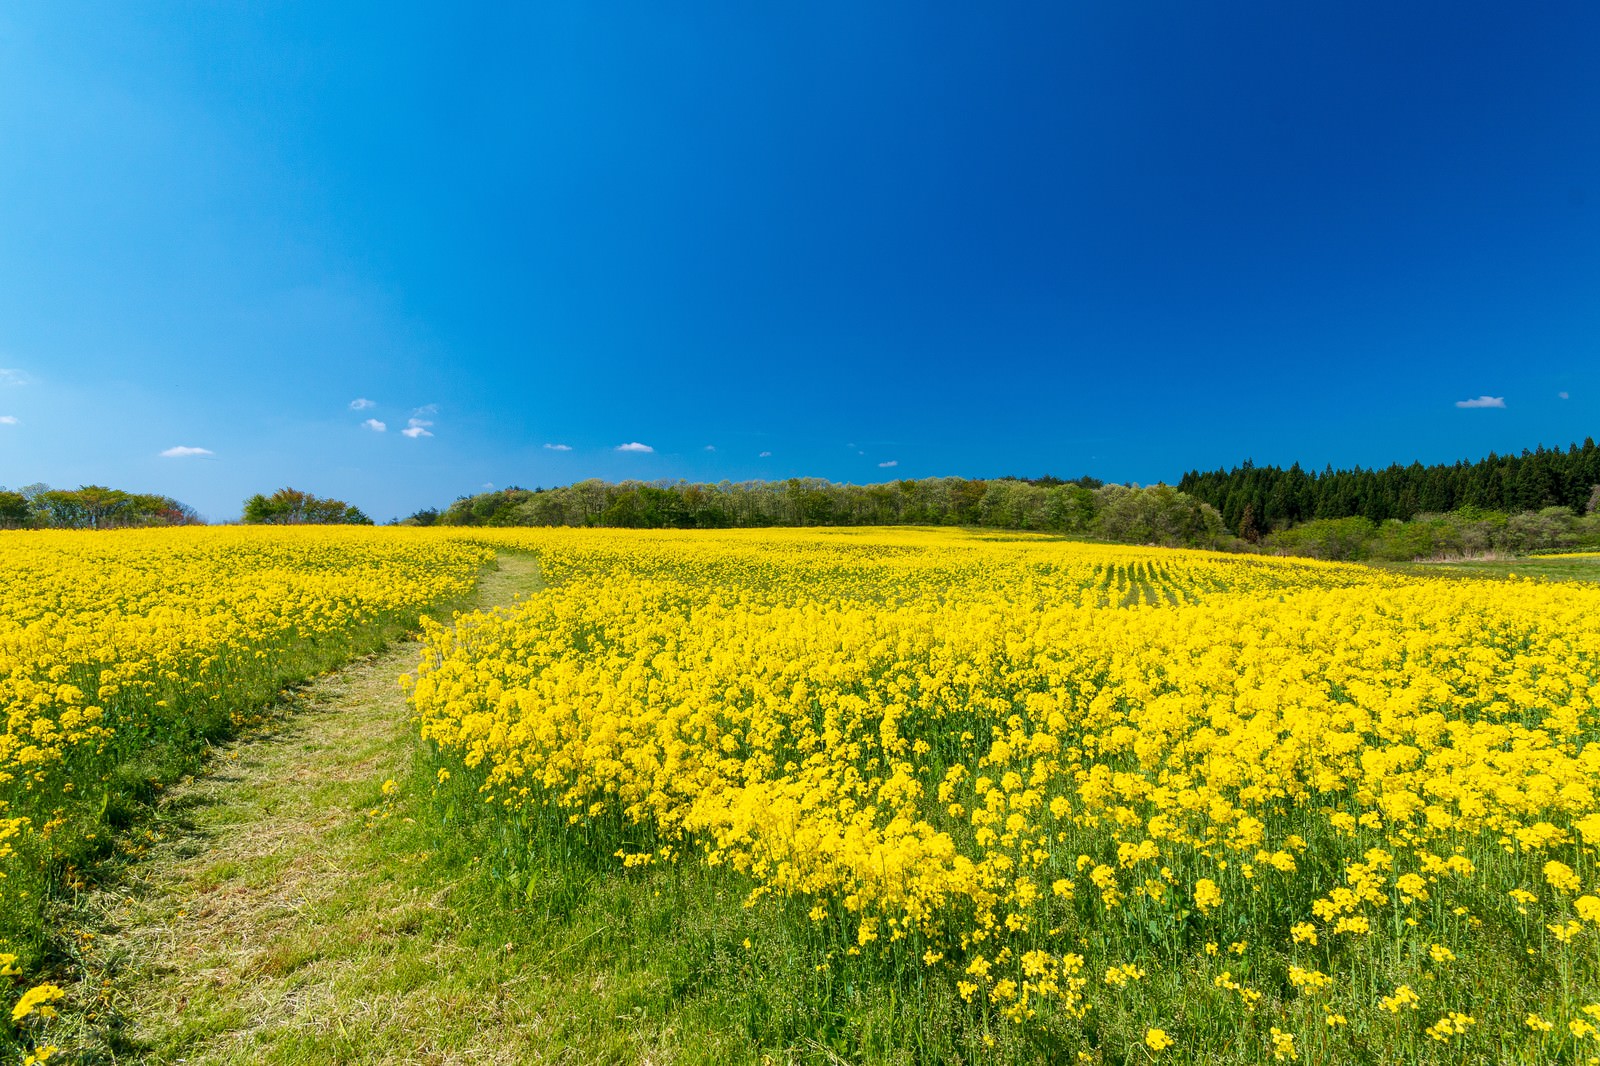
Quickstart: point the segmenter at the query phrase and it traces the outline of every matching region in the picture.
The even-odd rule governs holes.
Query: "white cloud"
[[[486,482],[481,485],[482,490],[492,490],[495,488],[495,484],[492,482]]]
[[[18,419],[14,416],[9,415],[0,416],[0,425],[19,425],[20,423]]]
[[[355,411],[366,410],[378,406],[375,402],[366,398],[357,398],[349,403],[349,409]]]
[[[1567,400],[1570,398],[1569,391],[1563,390],[1558,393],[1558,397],[1563,400]]]
[[[898,460],[889,460],[876,464],[880,468],[891,468],[899,466]]]
[[[1506,408],[1504,397],[1493,397],[1484,395],[1477,398],[1455,402],[1455,406],[1459,408]]]
[[[375,432],[381,433],[386,431],[387,427],[386,423],[374,418],[369,418],[360,424],[363,427]]]
[[[30,384],[32,380],[26,373],[18,369],[6,369],[0,368],[0,386],[20,386]]]
[[[654,452],[654,447],[638,442],[630,442],[618,446],[615,450],[621,452],[648,454]]]
[[[761,451],[758,456],[760,458],[767,458],[772,456],[772,451]]]
[[[704,450],[708,452],[715,452],[717,448],[713,445],[707,444],[709,445],[704,446]]]
[[[428,404],[414,409],[412,413],[413,417],[419,417],[432,415],[438,412],[438,404]]]
[[[433,436],[429,428],[434,424],[430,421],[414,417],[409,419],[407,428],[401,430],[402,435],[412,439],[416,439]]]
[[[215,453],[207,448],[186,446],[175,446],[160,452],[160,457],[173,458],[198,457],[211,456]]]
[[[569,452],[572,450],[571,446],[563,443],[546,443],[542,446],[546,449],[559,452]]]

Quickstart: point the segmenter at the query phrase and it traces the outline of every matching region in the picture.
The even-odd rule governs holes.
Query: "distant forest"
[[[1591,438],[1566,450],[1539,448],[1516,455],[1490,455],[1482,461],[1426,466],[1419,463],[1369,470],[1360,468],[1307,473],[1297,464],[1287,469],[1249,464],[1224,471],[1186,473],[1176,487],[1218,509],[1228,530],[1247,539],[1314,520],[1360,517],[1376,523],[1465,510],[1508,513],[1528,512],[1563,506],[1579,514],[1593,510],[1596,486],[1600,484],[1600,450]]]
[[[508,488],[459,498],[443,510],[422,509],[399,524],[419,526],[591,526],[680,529],[791,526],[944,525],[1037,531],[1116,542],[1300,555],[1349,560],[1405,560],[1600,548],[1600,450],[1590,438],[1581,445],[1443,465],[1321,471],[1253,465],[1185,474],[1177,486],[1108,485],[1094,478],[905,479],[870,485],[839,484],[816,478],[718,483],[585,481],[555,488]],[[59,491],[39,483],[9,492],[0,487],[0,528],[94,528],[186,524],[200,520],[191,509],[169,497],[129,493],[96,485]],[[245,503],[244,522],[368,522],[352,505],[283,488],[271,497],[255,495]]]
[[[708,484],[585,481],[555,489],[508,488],[460,498],[443,511],[430,509],[411,515],[404,524],[471,526],[602,526],[638,528],[705,528],[840,525],[953,525],[1050,532],[1117,542],[1304,555],[1333,559],[1405,560],[1600,547],[1600,450],[1588,439],[1582,446],[1444,465],[1307,473],[1297,465],[1287,469],[1246,464],[1234,470],[1186,474],[1177,486],[1107,485],[1094,478],[909,479],[861,486],[811,479]]]

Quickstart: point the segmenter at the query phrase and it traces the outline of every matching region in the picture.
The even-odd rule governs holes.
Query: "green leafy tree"
[[[287,525],[310,524],[344,524],[371,525],[373,521],[358,508],[341,500],[317,497],[311,494],[286,487],[276,491],[271,497],[255,494],[244,502],[242,521],[247,524],[272,524]]]
[[[11,529],[24,528],[31,523],[33,513],[28,498],[19,492],[0,490],[0,528]]]

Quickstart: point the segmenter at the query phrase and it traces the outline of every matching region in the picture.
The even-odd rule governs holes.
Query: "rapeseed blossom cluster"
[[[17,1031],[48,1017],[63,993],[55,984],[28,982],[27,965],[44,937],[42,899],[51,870],[70,865],[110,834],[105,815],[134,767],[164,746],[184,749],[221,735],[288,683],[346,658],[352,637],[390,623],[414,625],[418,612],[432,604],[469,593],[494,551],[458,538],[412,530],[212,528],[94,532],[38,531],[0,533],[0,791],[0,978],[0,1050],[6,1046],[6,1018]],[[34,1045],[34,1062],[50,1057],[47,1045]]]
[[[1505,1040],[1529,1061],[1591,1053],[1570,1023],[1599,995],[1600,746],[1593,745],[1600,686],[1600,590],[1587,585],[1422,578],[1336,564],[912,530],[697,533],[549,530],[475,533],[478,542],[537,553],[549,588],[511,611],[464,617],[456,628],[430,627],[410,698],[443,766],[520,824],[566,835],[631,871],[653,861],[725,865],[746,877],[750,903],[779,901],[849,955],[873,953],[948,979],[961,1001],[997,1020],[1086,1041],[1117,1023],[1149,1052],[1237,1048],[1240,1030],[1253,1032],[1262,1058],[1463,1060]]]

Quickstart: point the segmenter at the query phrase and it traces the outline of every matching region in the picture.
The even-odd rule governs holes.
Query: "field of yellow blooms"
[[[96,532],[0,532],[0,727],[0,1049],[31,1047],[31,1030],[64,994],[36,972],[52,948],[46,915],[48,894],[77,885],[76,868],[115,847],[138,848],[126,829],[134,806],[179,774],[195,768],[197,753],[272,698],[283,685],[336,664],[392,626],[413,625],[423,607],[469,593],[493,550],[457,539],[397,530],[276,530],[234,528]]]
[[[1600,1051],[1600,781],[1600,589],[1590,584],[1419,577],[1345,565],[925,531],[640,532],[551,530],[478,533],[473,542],[537,553],[548,588],[513,610],[430,627],[411,694],[423,734],[438,748],[440,788],[468,785],[517,832],[559,838],[628,878],[662,867],[732,871],[755,906],[800,929],[815,979],[894,982],[910,1012],[942,993],[978,1046],[1045,1061],[1591,1062]]]

